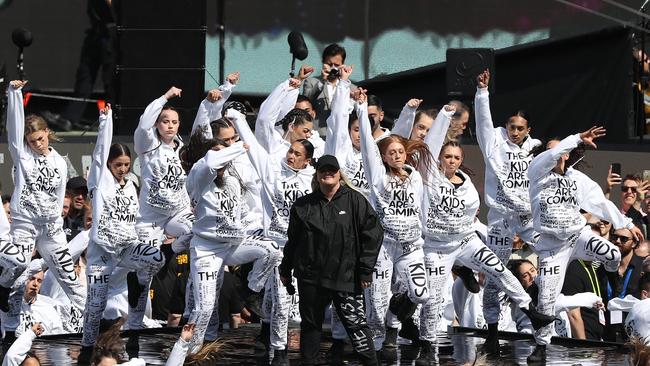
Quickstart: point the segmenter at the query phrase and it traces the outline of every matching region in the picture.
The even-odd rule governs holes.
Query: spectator
[[[605,192],[608,198],[612,187],[615,185],[621,184],[621,202],[620,211],[628,217],[632,219],[633,223],[642,230],[644,236],[647,236],[647,229],[645,226],[645,221],[641,212],[634,207],[639,197],[645,193],[650,185],[650,182],[641,180],[638,176],[630,174],[626,175],[622,180],[619,175],[611,172],[611,166],[606,181],[606,188]]]
[[[69,179],[66,185],[66,196],[69,196],[71,202],[68,213],[64,218],[64,223],[63,227],[66,232],[67,240],[69,241],[83,229],[84,206],[88,196],[87,180],[80,176]]]
[[[459,142],[468,124],[469,118],[469,107],[464,103],[457,100],[453,100],[448,103],[456,108],[456,111],[452,117],[450,127],[447,133],[447,140],[450,140]]]
[[[10,208],[11,199],[11,195],[2,195],[2,200],[3,208],[6,214],[8,220],[11,225],[11,221],[12,223]]]
[[[602,298],[601,288],[596,271],[590,261],[577,260],[573,260],[567,268],[567,273],[572,274],[565,277],[563,287],[561,291],[563,295],[568,296],[584,292],[591,292]],[[604,328],[600,322],[601,316],[604,317],[604,311],[591,307],[580,307],[568,310],[568,315],[571,328],[572,338],[578,339],[602,340]]]

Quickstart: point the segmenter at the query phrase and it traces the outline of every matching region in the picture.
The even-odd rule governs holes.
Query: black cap
[[[331,155],[322,155],[317,161],[315,165],[316,170],[318,171],[322,170],[327,167],[334,168],[335,170],[339,170],[340,168],[337,158]]]
[[[67,184],[66,185],[66,190],[72,191],[76,190],[80,190],[83,189],[87,191],[87,181],[81,176],[77,176],[68,180]]]

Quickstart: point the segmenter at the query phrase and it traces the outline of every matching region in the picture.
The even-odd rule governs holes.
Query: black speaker
[[[113,2],[116,15],[116,21],[117,25],[125,28],[136,29],[185,29],[198,28],[206,25],[206,19],[207,7],[206,0],[114,0]]]
[[[491,74],[489,88],[490,93],[493,94],[495,90],[495,82],[496,78],[494,64],[494,50],[487,48],[467,48],[461,49],[449,48],[446,53],[446,78],[447,92],[449,96],[459,98],[473,98],[476,92],[476,78],[484,69],[489,69]]]
[[[118,57],[116,63],[122,68],[191,68],[204,67],[205,61],[205,44],[207,28],[175,30],[165,29],[134,29],[118,27],[117,32],[117,39],[119,47]]]

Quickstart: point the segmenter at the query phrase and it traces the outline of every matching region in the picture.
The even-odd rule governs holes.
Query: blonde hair
[[[224,351],[232,348],[233,347],[222,340],[217,340],[203,346],[197,353],[193,354],[187,356],[185,360],[184,365],[194,365],[198,366],[209,365],[214,365],[218,360],[220,354]]]
[[[48,139],[55,142],[60,142],[61,140],[55,134],[51,129],[49,129],[48,125],[44,118],[35,114],[31,114],[25,117],[25,124],[24,135],[26,136],[35,132],[41,131],[48,130]]]

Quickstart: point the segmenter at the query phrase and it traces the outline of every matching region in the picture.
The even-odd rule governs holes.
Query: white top
[[[579,134],[575,134],[567,137],[550,150],[545,151],[534,158],[528,170],[528,174],[530,181],[530,199],[532,207],[534,229],[540,233],[551,235],[564,240],[577,233],[585,227],[586,220],[579,210],[582,209],[601,219],[611,222],[615,229],[632,227],[631,219],[624,217],[612,202],[606,199],[599,185],[581,172],[569,167],[564,174],[556,174],[553,170],[562,155],[570,153],[581,141]],[[543,247],[546,243],[540,241],[535,246],[536,250],[552,249]]]
[[[505,215],[513,214],[524,215],[530,215],[531,207],[528,193],[529,181],[526,173],[532,158],[530,151],[540,145],[540,141],[530,137],[526,138],[521,147],[509,140],[507,130],[502,127],[494,127],[489,106],[489,93],[487,89],[478,88],[475,98],[475,111],[477,128],[476,128],[478,143],[483,155],[486,166],[485,179],[485,201],[488,206]]]
[[[310,165],[303,169],[295,170],[288,165],[285,159],[280,161],[280,169],[275,168],[276,163],[266,152],[257,141],[253,133],[250,129],[243,115],[235,110],[229,110],[227,116],[233,119],[244,143],[249,145],[248,155],[257,173],[262,179],[263,224],[265,236],[275,241],[282,247],[286,241],[291,207],[297,199],[311,192],[311,183],[315,172],[314,168]]]
[[[633,336],[640,338],[642,342],[650,346],[650,315],[650,299],[644,299],[633,305],[633,306],[626,319],[625,325],[627,333]]]
[[[166,97],[162,96],[149,104],[143,113],[134,134],[134,148],[141,160],[140,216],[145,219],[156,219],[160,217],[170,217],[189,207],[189,198],[185,189],[186,176],[177,153],[183,145],[179,138],[175,136],[176,147],[164,143],[160,140],[155,124],[158,117],[167,101]]]
[[[25,119],[23,105],[23,98],[21,90],[9,86],[8,91],[7,130],[9,151],[14,163],[15,174],[14,179],[14,189],[11,202],[12,220],[27,221],[37,225],[51,223],[61,219],[61,215],[67,176],[67,166],[65,161],[51,146],[49,154],[45,156],[36,153],[30,148],[25,140]]]
[[[31,349],[33,341],[37,337],[33,330],[29,328],[29,330],[20,335],[14,342],[4,356],[2,366],[18,366],[22,364],[26,357],[28,353]]]
[[[35,323],[41,323],[44,328],[44,335],[62,334],[65,333],[62,321],[58,311],[56,309],[56,302],[50,298],[46,296],[38,294],[32,304],[28,304],[23,300],[21,303],[20,324],[16,329],[16,335],[18,336],[24,332],[29,331]]]
[[[107,115],[101,114],[99,118],[99,129],[97,141],[93,154],[93,158],[88,177],[89,196],[91,196],[94,222],[92,226],[90,236],[93,243],[100,245],[106,250],[118,253],[124,248],[131,245],[138,240],[135,227],[136,217],[138,213],[138,198],[136,189],[132,182],[126,180],[126,185],[122,187],[107,166],[107,162],[113,134],[112,110]]]
[[[405,165],[405,169],[410,176],[404,180],[386,173],[386,168],[382,160],[379,149],[372,135],[367,109],[367,103],[357,105],[361,137],[361,153],[365,171],[370,190],[370,202],[377,212],[384,229],[384,238],[401,243],[413,243],[422,237],[422,230],[420,218],[423,193],[423,183],[420,174],[412,167]]]
[[[179,338],[175,344],[172,350],[169,355],[168,359],[165,364],[165,366],[182,366],[184,363],[186,357],[189,350],[189,342],[184,341],[183,339]]]

